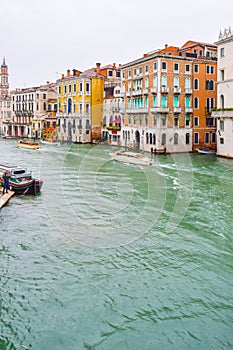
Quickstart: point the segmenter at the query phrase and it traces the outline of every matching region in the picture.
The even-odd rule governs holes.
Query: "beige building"
[[[17,89],[11,92],[12,108],[12,120],[8,124],[8,135],[18,137],[41,138],[43,129],[43,124],[45,117],[52,113],[50,101],[54,101],[57,97],[56,84],[47,82],[47,84],[36,87]],[[57,105],[52,104],[56,110]]]

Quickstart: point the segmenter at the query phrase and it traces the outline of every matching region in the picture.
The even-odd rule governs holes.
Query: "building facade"
[[[0,69],[0,135],[7,135],[7,125],[11,120],[12,113],[11,112],[11,99],[9,91],[9,80],[8,67],[5,61],[5,58],[3,58],[3,62]]]
[[[8,124],[8,135],[15,137],[41,138],[42,136],[44,121],[45,117],[49,115],[53,112],[51,106],[56,109],[56,104],[53,104],[51,101],[57,100],[56,84],[47,82],[47,84],[36,87],[29,88],[17,89],[11,92],[12,108],[12,120]]]
[[[178,48],[165,46],[164,51],[160,50],[146,54],[141,58],[122,66],[122,90],[125,94],[124,105],[122,107],[125,111],[123,119],[122,132],[122,145],[139,150],[149,151],[153,148],[165,150],[169,152],[188,152],[192,150],[192,116],[193,110],[191,94],[192,82],[192,59],[178,56]]]
[[[232,62],[233,52],[233,33],[230,28],[225,30],[219,34],[219,39],[216,43],[218,50],[218,64],[217,99],[217,109],[212,112],[212,116],[217,120],[217,155],[225,157],[233,158],[233,90],[233,66]]]

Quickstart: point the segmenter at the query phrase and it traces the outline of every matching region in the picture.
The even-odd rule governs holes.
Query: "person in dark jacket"
[[[8,193],[9,185],[9,180],[11,176],[9,173],[10,172],[5,172],[3,175],[3,181],[4,179],[3,188],[3,194]]]

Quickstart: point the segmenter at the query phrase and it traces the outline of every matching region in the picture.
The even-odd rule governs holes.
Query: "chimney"
[[[67,76],[70,76],[70,70],[67,70]]]
[[[147,53],[146,52],[143,56],[143,58],[146,58],[147,57]]]
[[[49,81],[46,82],[48,86],[49,82]]]
[[[116,63],[113,63],[113,67],[115,70],[116,66]]]
[[[168,46],[168,44],[165,44],[165,50]]]
[[[100,74],[100,67],[101,63],[96,63],[96,71],[97,75]]]
[[[64,79],[64,74],[62,74],[62,79]]]

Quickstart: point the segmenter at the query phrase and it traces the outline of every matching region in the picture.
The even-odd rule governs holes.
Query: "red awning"
[[[116,120],[111,121],[111,123],[121,123],[121,118],[117,118]]]

